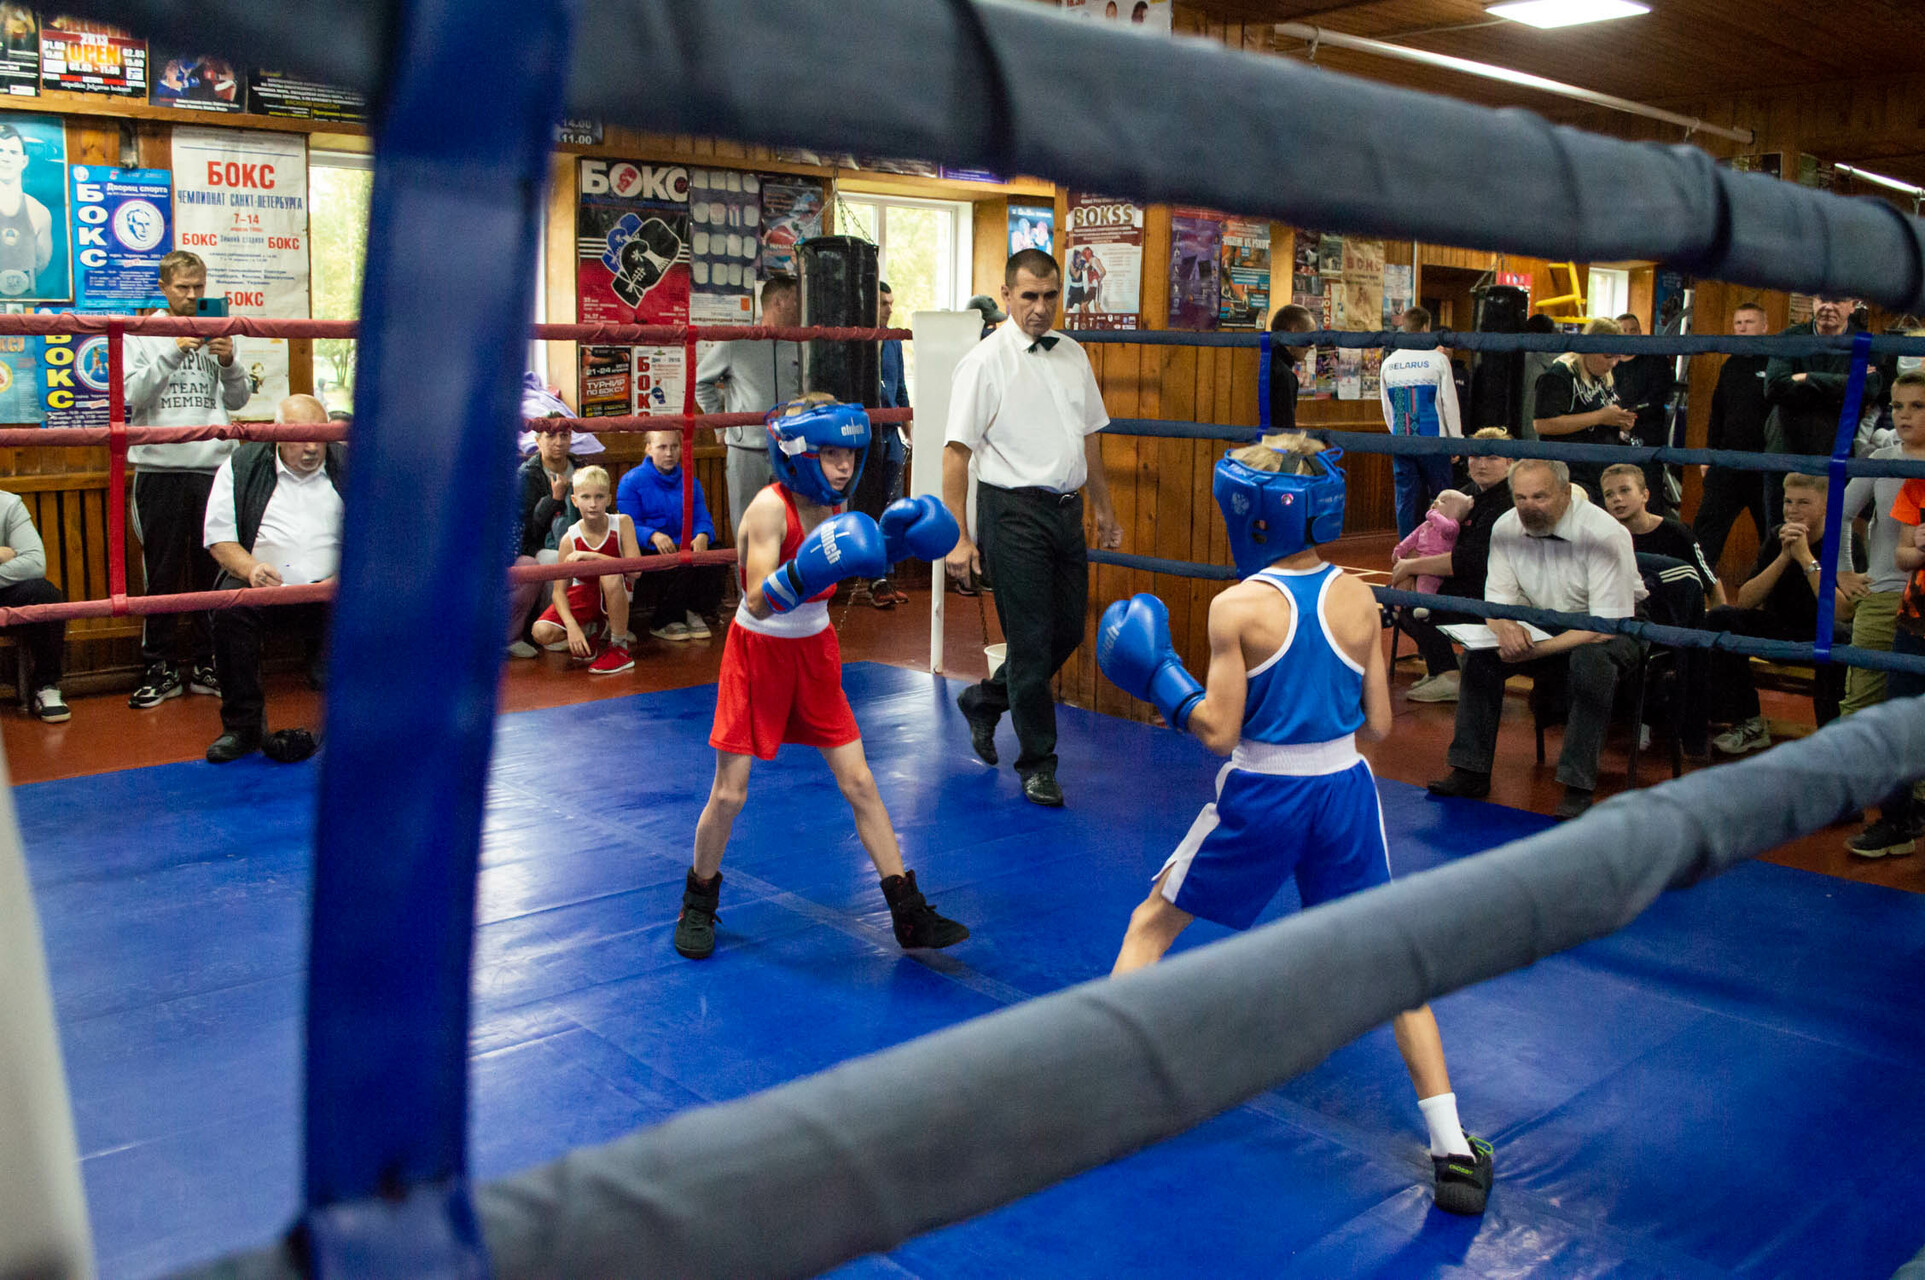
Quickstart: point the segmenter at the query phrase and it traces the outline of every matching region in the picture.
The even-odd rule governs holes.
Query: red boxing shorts
[[[768,636],[736,624],[728,629],[718,684],[717,706],[709,745],[719,750],[771,761],[784,743],[830,749],[859,740],[860,732],[842,687],[842,665],[838,640],[833,626],[803,638]]]
[[[592,622],[602,621],[605,616],[605,598],[598,578],[586,582],[572,580],[567,589],[567,599],[570,611],[578,624],[585,626]],[[538,621],[544,621],[559,626],[564,625],[560,615],[552,602],[539,617]]]

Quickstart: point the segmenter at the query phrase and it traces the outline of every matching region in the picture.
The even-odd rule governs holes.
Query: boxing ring
[[[1925,295],[1925,228],[1894,210],[1723,170],[1692,149],[1634,146],[1184,41],[1156,45],[1016,7],[850,0],[830,33],[806,5],[768,0],[491,7],[317,3],[290,14],[224,0],[84,7],[163,39],[223,30],[236,53],[383,92],[360,353],[362,380],[333,634],[329,746],[319,771],[305,1022],[303,1204],[293,1243],[220,1263],[218,1275],[802,1275],[897,1244],[1189,1129],[1306,1069],[1394,1013],[1613,932],[1671,889],[1695,884],[1925,773],[1925,720],[1911,704],[1887,704],[1756,759],[1606,802],[1581,821],[1271,926],[1118,982],[1076,986],[482,1187],[469,1184],[468,1067],[476,888],[505,606],[499,550],[461,531],[509,526],[511,434],[551,126],[564,107],[648,128],[904,154],[1034,173],[1148,200],[1179,198],[1312,224],[1575,259],[1653,257],[1722,280],[1862,296],[1918,310]],[[85,1274],[88,1245],[59,1124],[66,1098],[44,1055],[29,1087],[40,1111],[18,1120],[52,1179],[14,1207],[47,1274]],[[46,1049],[50,1017],[35,958],[4,1008]],[[30,916],[8,936],[37,958]],[[424,532],[422,506],[462,516]],[[453,223],[472,232],[457,252],[438,230]],[[865,65],[861,76],[817,76],[821,66]],[[0,905],[28,902],[22,878]]]

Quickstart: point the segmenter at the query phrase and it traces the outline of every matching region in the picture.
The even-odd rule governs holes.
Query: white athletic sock
[[[1430,1151],[1433,1156],[1468,1155],[1472,1152],[1458,1117],[1455,1093],[1451,1092],[1420,1099],[1419,1105],[1428,1126],[1430,1138]]]

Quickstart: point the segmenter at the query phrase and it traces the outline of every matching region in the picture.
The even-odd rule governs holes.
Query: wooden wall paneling
[[[999,298],[1008,251],[1007,197],[1000,196],[972,202],[972,246],[974,293]]]
[[[107,492],[103,484],[102,488],[81,490],[76,496],[79,509],[79,523],[86,532],[86,555],[85,580],[88,584],[99,583],[105,595],[108,582],[107,527],[105,512]],[[129,577],[132,578],[134,565],[129,565]]]
[[[577,315],[577,156],[559,153],[551,157],[551,174],[545,243],[545,315],[551,323],[575,323]],[[549,382],[560,389],[561,398],[573,408],[579,409],[577,344],[571,341],[550,341],[545,344]],[[686,376],[694,377],[691,369]]]
[[[1210,467],[1199,463],[1193,467],[1189,539],[1185,558],[1208,559],[1204,552],[1211,546],[1213,526],[1219,525],[1211,487],[1216,442],[1195,442],[1211,461]],[[1192,348],[1194,376],[1190,383],[1190,401],[1185,418],[1195,421],[1209,421],[1213,408],[1216,368],[1222,348]],[[1189,583],[1190,607],[1188,645],[1178,644],[1188,663],[1194,655],[1208,653],[1207,620],[1209,602],[1213,598],[1212,585],[1205,580],[1191,579]]]
[[[1124,536],[1123,550],[1139,553],[1149,543],[1138,517],[1141,507],[1149,506],[1153,520],[1153,476],[1145,476],[1141,461],[1143,437],[1120,436],[1103,440],[1106,469],[1112,483],[1112,506]],[[1148,575],[1112,566],[1096,566],[1085,612],[1083,653],[1088,657],[1084,667],[1093,673],[1093,707],[1106,714],[1135,718],[1135,701],[1095,671],[1094,657],[1095,627],[1101,611],[1108,603],[1148,589]],[[1105,405],[1112,417],[1138,417],[1141,346],[1104,344]]]
[[[1191,555],[1191,521],[1194,474],[1198,452],[1197,442],[1181,439],[1145,440],[1146,451],[1153,447],[1156,470],[1156,507],[1151,539],[1145,546],[1146,553],[1161,558],[1187,560]],[[1153,347],[1145,349],[1156,360],[1154,374],[1145,378],[1145,416],[1183,419],[1189,416],[1187,408],[1179,414],[1174,405],[1193,403],[1194,353],[1183,348]],[[1153,589],[1169,610],[1171,635],[1181,654],[1190,632],[1191,579],[1170,575],[1155,575]],[[1179,365],[1186,363],[1192,384],[1187,395],[1182,393]]]

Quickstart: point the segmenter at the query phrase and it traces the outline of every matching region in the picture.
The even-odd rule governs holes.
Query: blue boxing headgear
[[[848,502],[859,481],[871,432],[868,414],[858,405],[806,398],[775,407],[766,417],[769,455],[776,478],[790,490],[808,500],[826,507]],[[819,451],[827,446],[846,447],[856,450],[856,467],[843,490],[832,488],[821,468]]]
[[[1340,449],[1333,448],[1302,455],[1316,470],[1314,474],[1290,474],[1252,469],[1228,454],[1215,467],[1213,493],[1225,519],[1236,567],[1247,578],[1280,559],[1296,554],[1307,546],[1332,541],[1342,533],[1345,498],[1345,474],[1334,464],[1343,455]]]

